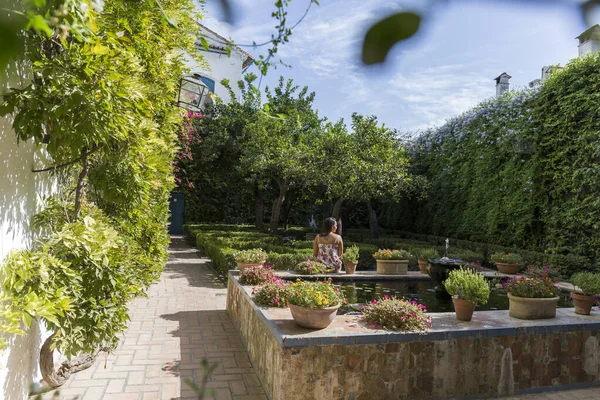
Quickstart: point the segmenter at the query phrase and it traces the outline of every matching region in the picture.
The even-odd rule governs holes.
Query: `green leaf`
[[[392,47],[398,42],[409,38],[415,34],[418,30],[421,22],[421,17],[417,14],[413,12],[400,12],[387,17],[378,22],[369,29],[364,38],[362,54],[362,60],[365,64],[370,65],[380,63],[384,61]]]
[[[209,50],[209,44],[207,40],[203,37],[200,37],[200,41],[204,49],[207,51]]]
[[[36,7],[40,8],[45,6],[46,4],[46,0],[34,0],[33,2]]]
[[[226,52],[228,57],[231,57],[231,46],[227,46],[226,48]]]
[[[49,27],[45,18],[41,15],[36,15],[29,21],[28,28],[32,28],[39,32],[44,32],[49,38],[52,34],[52,30]]]

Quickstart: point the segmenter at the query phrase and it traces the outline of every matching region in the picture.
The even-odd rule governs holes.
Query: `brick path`
[[[208,265],[210,259],[202,258],[179,237],[173,237],[170,250],[171,254],[160,282],[150,287],[147,299],[136,299],[131,306],[131,320],[123,341],[115,354],[99,358],[91,368],[76,374],[57,392],[50,392],[41,397],[45,400],[91,400],[98,399],[109,400],[198,399],[186,382],[190,380],[198,382],[204,377],[200,363],[204,358],[217,366],[207,386],[214,390],[214,399],[257,400],[267,400],[263,390],[239,337],[226,312],[226,289]],[[600,388],[584,389],[502,398],[506,400],[600,400]]]
[[[60,389],[58,396],[52,392],[45,394],[42,399],[68,400],[77,399],[83,400],[102,399],[107,400],[198,399],[186,381],[191,380],[199,383],[204,375],[200,363],[204,358],[217,366],[207,387],[214,389],[214,399],[267,400],[263,390],[240,339],[226,312],[226,289],[208,265],[210,259],[198,257],[195,250],[191,248],[179,237],[173,237],[170,250],[171,254],[160,282],[150,287],[147,299],[136,299],[131,306],[131,320],[122,343],[115,353],[106,357],[101,356],[91,368],[76,374]]]

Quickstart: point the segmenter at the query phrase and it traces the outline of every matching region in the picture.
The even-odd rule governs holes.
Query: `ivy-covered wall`
[[[413,143],[413,172],[425,174],[432,183],[428,198],[423,201],[409,199],[383,207],[381,222],[388,227],[562,254],[577,254],[586,256],[595,264],[600,234],[600,55],[594,54],[582,59],[575,59],[563,69],[556,72],[541,86],[508,92],[501,96],[489,99],[438,128],[427,131]]]

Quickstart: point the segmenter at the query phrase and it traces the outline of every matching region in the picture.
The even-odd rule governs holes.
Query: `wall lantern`
[[[178,106],[194,112],[200,112],[203,105],[210,92],[209,88],[201,81],[200,75],[195,74],[191,77],[185,77],[180,80],[180,87],[178,100],[177,104]]]

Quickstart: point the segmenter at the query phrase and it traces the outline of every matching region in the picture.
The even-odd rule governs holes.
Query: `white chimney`
[[[502,95],[505,91],[509,90],[509,79],[512,77],[505,72],[504,72],[495,78],[496,84],[496,96],[498,96]]]
[[[577,37],[579,40],[579,57],[581,58],[585,57],[588,53],[600,51],[600,25],[596,24],[587,30]]]

